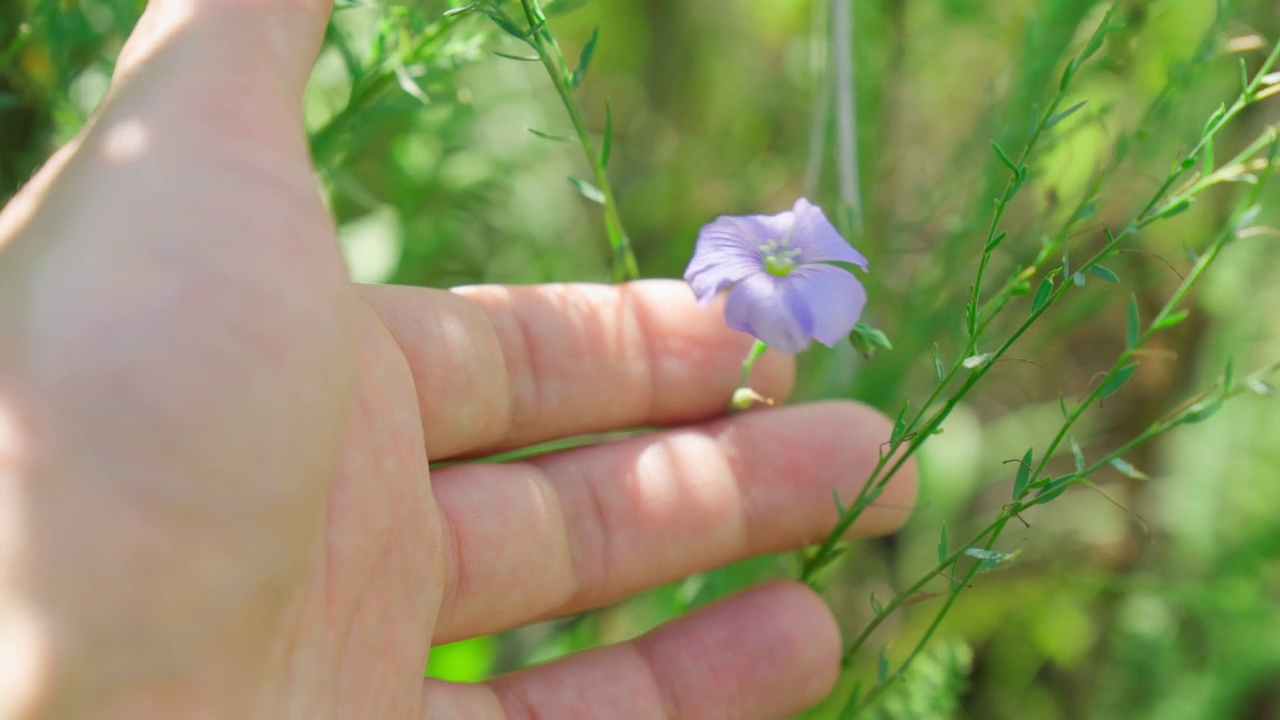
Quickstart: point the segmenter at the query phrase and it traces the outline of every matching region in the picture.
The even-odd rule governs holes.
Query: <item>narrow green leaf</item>
[[[1202,172],[1205,177],[1212,175],[1214,168],[1214,143],[1210,139],[1205,145],[1202,152]]]
[[[1012,553],[1005,553],[979,548],[969,548],[965,550],[965,555],[977,559],[979,563],[977,568],[978,572],[987,572],[1002,564],[1009,562],[1019,556],[1021,551],[1019,550]]]
[[[875,615],[880,616],[883,612],[883,608],[880,602],[876,598],[873,591],[870,596],[870,604],[873,611]]]
[[[602,169],[607,169],[611,154],[613,127],[613,116],[610,101],[606,97],[605,102],[605,121],[601,144],[599,161]]]
[[[1202,137],[1211,136],[1216,130],[1218,124],[1226,114],[1226,109],[1225,104],[1220,104],[1218,108],[1210,117],[1207,121],[1202,132]]]
[[[993,149],[1003,164],[1012,172],[1016,175],[1020,172],[1018,167],[1010,157],[996,141],[992,140],[991,145]]]
[[[1053,291],[1053,283],[1052,276],[1046,276],[1042,281],[1038,288],[1033,301],[1032,310],[1032,314],[1039,312],[1046,306]]]
[[[1060,392],[1059,397],[1059,402],[1060,410],[1065,420],[1070,418],[1070,413],[1067,408],[1066,399],[1064,394]]]
[[[906,416],[910,407],[909,399],[900,410],[896,418],[892,432],[890,442],[895,443],[901,439],[906,430],[907,424]]]
[[[579,59],[577,67],[574,70],[570,79],[570,88],[577,88],[587,73],[599,36],[599,28],[597,27],[593,32],[591,37],[582,50]]]
[[[1059,123],[1083,107],[1087,101],[1080,101],[1074,105],[1049,117],[1044,123],[1043,128],[1046,130]]]
[[[1184,321],[1189,315],[1188,309],[1182,309],[1169,314],[1154,324],[1154,330],[1161,330],[1173,327]]]
[[[1089,272],[1100,279],[1108,282],[1119,283],[1119,278],[1114,272],[1104,266],[1095,264],[1089,268]]]
[[[1136,294],[1131,294],[1128,309],[1128,313],[1126,339],[1126,345],[1128,349],[1133,349],[1137,347],[1140,337],[1140,322],[1139,311]]]
[[[1135,361],[1121,368],[1105,382],[1099,391],[1098,395],[1098,399],[1104,399],[1112,395],[1122,388],[1130,379],[1136,370],[1139,363]]]
[[[1007,237],[1007,232],[1002,232],[990,239],[985,248],[985,252],[990,252],[1000,245]]]
[[[1187,197],[1162,209],[1157,214],[1157,218],[1166,219],[1175,216],[1189,209],[1192,206],[1193,198]]]
[[[1076,61],[1074,57],[1067,62],[1060,79],[1059,92],[1064,91],[1070,84],[1074,76],[1076,69]]]
[[[1098,203],[1095,201],[1091,201],[1082,206],[1074,221],[1079,222],[1089,219],[1096,214],[1098,207]]]
[[[603,205],[605,202],[605,197],[602,191],[594,185],[588,182],[572,176],[567,179],[583,197],[591,201]]]
[[[1081,447],[1073,436],[1069,436],[1069,442],[1073,457],[1076,466],[1077,472],[1083,472],[1086,467],[1085,459]]]
[[[844,505],[841,499],[838,488],[833,488],[833,497],[836,509],[839,517],[843,517],[846,513],[847,509]]]
[[[495,50],[491,52],[495,55],[507,59],[524,62],[540,62],[541,58],[536,55],[518,55],[501,51]]]
[[[561,15],[577,9],[586,5],[588,0],[552,0],[543,5],[544,14],[550,16]]]
[[[1188,424],[1193,424],[1198,423],[1208,418],[1217,412],[1222,406],[1221,400],[1217,399],[1203,401],[1192,406],[1189,410],[1183,417],[1183,421]]]
[[[518,27],[511,22],[503,15],[494,11],[484,9],[483,7],[477,7],[477,10],[485,13],[501,29],[509,35],[524,42],[528,42],[528,35],[526,31]]]
[[[1251,84],[1249,80],[1249,76],[1245,59],[1242,56],[1239,60],[1239,66],[1242,94],[1249,95]]]
[[[1079,62],[1082,63],[1094,55],[1101,47],[1106,37],[1114,27],[1110,23],[1111,12],[1109,11],[1107,15],[1097,29],[1095,30],[1088,43],[1079,57]]]
[[[526,127],[527,131],[536,136],[543,139],[560,142],[573,142],[575,138],[563,135],[556,135],[544,132],[531,127]]]
[[[944,523],[942,528],[941,535],[937,550],[938,554],[938,560],[939,564],[945,564],[950,554],[949,545],[948,533],[946,524]]]
[[[1264,381],[1259,378],[1250,376],[1245,381],[1245,386],[1252,392],[1260,396],[1267,397],[1274,395],[1277,391],[1275,387]]]
[[[878,662],[877,673],[878,682],[882,685],[887,681],[890,667],[887,655],[887,647],[881,650]]]
[[[1031,478],[1031,466],[1033,455],[1033,448],[1029,448],[1019,462],[1013,489],[1013,498],[1015,501],[1021,498]]]
[[[938,380],[941,381],[945,378],[945,368],[941,357],[939,345],[935,342],[934,351],[934,368]]]
[[[472,3],[462,7],[448,9],[443,13],[443,17],[448,18],[465,14],[476,10],[480,5],[480,3]]]
[[[1037,493],[1032,500],[1031,504],[1037,505],[1046,503],[1051,501],[1064,493],[1078,477],[1076,473],[1072,473],[1046,483]]]
[[[1110,465],[1122,474],[1132,479],[1139,480],[1149,480],[1149,476],[1138,469],[1126,461],[1120,458],[1115,458],[1110,461]]]

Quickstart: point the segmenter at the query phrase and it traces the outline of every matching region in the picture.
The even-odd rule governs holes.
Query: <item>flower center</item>
[[[769,274],[780,277],[785,277],[792,272],[801,253],[801,249],[791,247],[788,238],[780,241],[771,240],[760,247],[760,252],[765,264],[765,269]]]

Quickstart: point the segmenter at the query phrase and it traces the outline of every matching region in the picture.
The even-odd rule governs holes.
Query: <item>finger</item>
[[[877,462],[879,445],[889,437],[891,424],[874,410],[844,401],[745,413],[698,428],[683,429],[548,456],[521,464],[456,466],[433,472],[435,493],[446,535],[446,592],[434,641],[443,643],[606,604],[654,586],[751,556],[796,548],[822,539],[837,520],[833,489],[849,502]],[[861,536],[887,532],[902,524],[915,497],[914,471],[909,465],[861,516],[851,533]]]
[[[404,287],[370,286],[362,289],[403,350],[415,378],[428,454],[433,460],[524,445],[567,436],[642,425],[683,423],[708,418],[726,411],[752,338],[727,329],[719,309],[699,307],[683,282],[647,281],[618,286],[579,284],[526,287],[470,287],[451,292]],[[783,400],[791,388],[792,360],[770,352],[757,363],[752,385],[767,396]]]
[[[557,662],[508,675],[480,685],[458,685],[430,679],[424,682],[424,718],[507,719],[545,717],[572,720],[579,718],[783,718],[819,702],[832,689],[839,670],[840,635],[831,614],[818,596],[799,584],[773,582],[685,616],[637,640],[576,655]]]

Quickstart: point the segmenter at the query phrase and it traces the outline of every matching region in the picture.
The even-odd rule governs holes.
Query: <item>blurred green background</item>
[[[1280,402],[1248,395],[1205,422],[1181,429],[1128,459],[1152,478],[1139,482],[1114,473],[1028,514],[1002,538],[1000,549],[1022,554],[966,591],[913,671],[872,713],[884,718],[1280,718]],[[308,96],[307,117],[319,173],[357,281],[442,285],[607,279],[608,255],[598,208],[579,197],[564,177],[588,171],[575,145],[538,139],[525,129],[567,133],[568,121],[541,66],[502,59],[490,51],[521,49],[478,16],[442,21],[447,2],[340,4]],[[934,343],[948,359],[960,351],[965,303],[995,197],[1007,179],[988,142],[1020,148],[1035,106],[1053,95],[1063,65],[1100,21],[1109,4],[1085,0],[864,0],[855,4],[856,107],[862,230],[850,239],[870,258],[868,321],[887,332],[895,347],[866,363],[850,347],[811,350],[802,360],[799,399],[853,396],[895,414],[908,398],[919,403],[932,387]],[[552,28],[571,59],[599,26],[594,63],[577,96],[590,127],[601,129],[607,97],[615,117],[611,180],[645,276],[679,277],[701,226],[717,215],[781,211],[802,193],[831,208],[836,200],[835,141],[814,143],[814,114],[826,81],[827,5],[820,0],[595,0],[552,19]],[[1057,394],[1078,398],[1124,347],[1125,305],[1131,291],[1148,314],[1163,302],[1190,265],[1185,249],[1202,246],[1222,223],[1238,191],[1225,189],[1139,237],[1112,266],[1122,284],[1090,282],[1014,348],[1019,362],[1002,363],[923,449],[921,501],[909,526],[893,538],[859,545],[831,578],[828,595],[846,629],[856,632],[871,618],[870,593],[886,599],[932,567],[942,524],[958,539],[982,528],[1008,499],[1011,459],[1051,438],[1058,425]],[[1270,0],[1155,0],[1116,3],[1122,24],[1079,78],[1070,100],[1087,102],[1031,161],[1033,176],[1007,215],[996,278],[1029,261],[1114,157],[1118,141],[1129,145],[1070,247],[1097,247],[1105,226],[1126,225],[1217,106],[1239,92],[1239,57],[1255,68],[1280,34],[1280,6]],[[0,0],[0,200],[6,199],[54,149],[77,131],[107,88],[114,57],[143,5],[137,0]],[[1191,319],[1160,337],[1131,384],[1090,415],[1076,435],[1090,457],[1112,449],[1218,377],[1230,357],[1242,373],[1280,358],[1280,242],[1263,234],[1234,242],[1194,297]],[[793,559],[780,556],[697,577],[601,612],[435,650],[430,673],[467,681],[643,631],[666,618],[762,577],[795,572]],[[850,676],[872,677],[879,649],[900,660],[938,611],[926,599],[888,620]],[[1223,157],[1280,119],[1278,97],[1249,110],[1222,136]],[[1274,188],[1266,196],[1262,221],[1276,222]],[[811,715],[835,718],[842,697]]]

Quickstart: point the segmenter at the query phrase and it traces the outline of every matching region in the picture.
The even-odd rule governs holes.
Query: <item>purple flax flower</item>
[[[779,352],[791,354],[804,350],[813,338],[830,347],[849,334],[859,318],[866,301],[865,289],[847,269],[825,263],[833,261],[855,264],[866,271],[868,261],[839,235],[820,208],[801,197],[791,210],[774,215],[723,216],[702,228],[698,236],[695,253],[684,276],[702,306],[711,303],[720,291],[728,289],[725,316],[728,327],[751,334]]]

